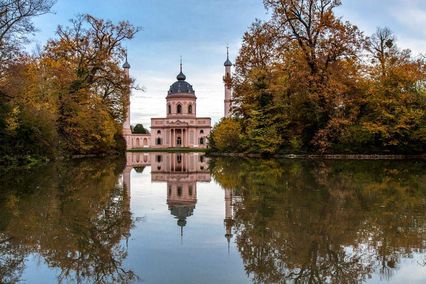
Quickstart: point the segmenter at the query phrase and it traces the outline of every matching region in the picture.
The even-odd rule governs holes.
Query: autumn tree
[[[58,130],[62,138],[62,148],[75,153],[105,152],[116,147],[116,139],[121,136],[121,126],[125,117],[127,101],[129,96],[131,81],[125,76],[120,63],[126,53],[122,45],[123,41],[131,39],[138,32],[139,28],[133,27],[129,22],[121,22],[116,25],[109,21],[102,20],[89,15],[82,15],[71,21],[71,27],[59,27],[57,32],[59,39],[53,40],[48,43],[43,59],[45,64],[50,68],[57,88],[59,105]]]
[[[339,0],[264,0],[265,7],[271,12],[271,18],[264,22],[257,20],[244,35],[232,82],[234,89],[234,117],[241,121],[241,139],[246,142],[248,151],[262,153],[310,152],[319,153],[421,153],[425,146],[425,131],[423,126],[425,119],[425,67],[423,58],[413,58],[409,50],[400,50],[396,44],[396,37],[388,28],[379,28],[376,34],[368,38],[354,25],[335,16],[334,9],[342,4]]]
[[[1,0],[0,5],[0,75],[2,75],[5,69],[11,62],[15,55],[19,52],[20,44],[28,39],[28,35],[35,33],[36,29],[32,22],[33,18],[50,12],[53,5],[55,4],[56,0]]]

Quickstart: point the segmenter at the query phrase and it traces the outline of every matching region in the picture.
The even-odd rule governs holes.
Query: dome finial
[[[177,78],[179,81],[183,81],[186,80],[186,76],[184,75],[182,69],[183,71],[182,64],[183,66],[182,61],[182,55],[180,58],[180,72],[177,77]]]
[[[224,66],[228,67],[232,66],[232,63],[229,59],[229,47],[227,44],[227,58],[224,64]]]

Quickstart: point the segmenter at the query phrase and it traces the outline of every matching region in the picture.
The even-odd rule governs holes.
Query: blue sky
[[[262,0],[59,0],[53,9],[55,13],[39,17],[34,21],[40,31],[36,35],[35,42],[42,45],[50,38],[54,37],[57,24],[67,25],[68,20],[81,13],[87,13],[113,21],[126,20],[144,29],[133,40],[127,43],[132,75],[140,86],[144,86],[145,92],[135,92],[132,96],[132,123],[141,122],[149,127],[151,117],[163,117],[166,111],[165,97],[179,70],[179,57],[183,55],[184,69],[187,79],[194,87],[198,100],[198,116],[212,116],[214,122],[218,121],[223,114],[224,87],[222,81],[227,43],[230,47],[231,61],[237,55],[243,33],[256,18],[267,19],[269,16],[263,7]],[[412,49],[414,53],[424,53],[426,48],[426,0],[343,0],[343,5],[336,10],[337,14],[356,25],[368,35],[374,32],[377,26],[388,26],[396,33],[401,47]]]

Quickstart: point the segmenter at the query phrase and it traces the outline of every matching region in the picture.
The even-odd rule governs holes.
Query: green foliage
[[[96,154],[124,151],[125,147],[121,133],[122,125],[126,114],[132,80],[125,75],[120,63],[125,51],[121,44],[123,40],[131,39],[138,30],[127,22],[121,22],[116,25],[111,22],[95,18],[89,15],[83,15],[74,19],[69,27],[58,27],[58,39],[50,40],[38,57],[21,56],[18,61],[10,61],[6,68],[2,68],[3,75],[0,81],[0,157],[15,157],[15,161],[26,161],[28,156],[53,158],[59,155]],[[10,159],[0,159],[0,163],[10,163]],[[98,37],[100,33],[104,34],[102,38]]]
[[[142,124],[136,124],[134,128],[133,126],[132,132],[136,134],[149,134],[149,131],[145,128],[144,127]]]
[[[392,153],[407,154],[424,153],[426,146],[424,126],[426,122],[426,61],[422,58],[414,58],[408,50],[400,50],[396,44],[396,38],[389,29],[381,28],[370,38],[364,37],[357,27],[334,16],[333,10],[340,5],[340,1],[311,1],[267,0],[264,5],[271,10],[272,18],[265,22],[256,21],[244,35],[242,47],[236,62],[236,71],[233,78],[234,96],[234,116],[241,124],[240,138],[245,151],[268,154],[289,152],[298,153]],[[211,142],[214,147],[216,142],[213,136]],[[222,151],[235,151],[235,149],[225,149]]]
[[[241,126],[239,121],[229,118],[225,118],[211,130],[209,141],[210,141],[209,146],[213,151],[228,152],[234,152],[243,150],[240,137],[241,133]]]

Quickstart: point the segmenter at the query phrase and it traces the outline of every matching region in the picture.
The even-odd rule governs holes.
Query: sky
[[[270,16],[264,8],[261,0],[59,0],[53,8],[53,13],[38,17],[34,22],[39,29],[32,44],[43,46],[48,39],[55,37],[55,32],[58,25],[67,25],[70,19],[77,15],[86,13],[115,22],[126,20],[143,29],[133,39],[127,43],[131,75],[145,91],[133,91],[131,99],[131,124],[141,123],[149,127],[151,117],[163,117],[167,114],[165,97],[170,86],[174,82],[179,71],[179,59],[183,56],[183,70],[189,83],[193,84],[197,98],[197,116],[212,117],[214,124],[223,116],[224,87],[222,79],[224,72],[223,64],[226,58],[226,46],[229,45],[231,62],[237,56],[243,34],[256,18],[266,20]],[[373,34],[378,26],[386,26],[396,33],[399,45],[403,48],[410,48],[414,54],[426,53],[426,0],[343,0],[343,5],[336,10],[337,15],[357,26],[367,35]]]

